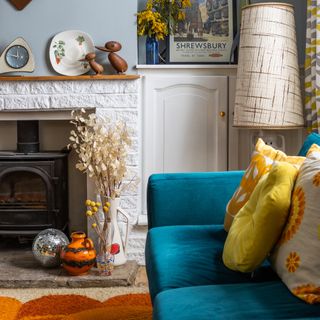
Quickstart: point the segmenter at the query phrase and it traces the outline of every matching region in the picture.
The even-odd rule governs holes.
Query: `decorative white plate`
[[[49,52],[50,61],[54,70],[58,73],[69,76],[74,76],[81,75],[87,73],[90,69],[89,63],[78,61],[84,58],[87,53],[91,52],[95,52],[94,44],[92,38],[86,33],[81,31],[75,30],[69,30],[60,33],[55,36],[52,40],[50,45]]]

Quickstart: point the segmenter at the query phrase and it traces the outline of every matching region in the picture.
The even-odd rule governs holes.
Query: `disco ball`
[[[69,241],[66,235],[62,232],[58,230],[54,229],[47,229],[40,232],[35,238],[32,245],[32,251],[35,258],[42,266],[50,268],[51,267],[56,267],[60,265],[60,251],[62,247],[68,245]]]

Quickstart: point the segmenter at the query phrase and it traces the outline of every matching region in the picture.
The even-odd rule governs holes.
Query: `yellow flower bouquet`
[[[148,0],[145,9],[137,13],[137,24],[138,28],[137,32],[139,36],[143,36],[154,37],[158,40],[162,40],[169,34],[173,33],[176,25],[179,21],[183,21],[185,18],[185,14],[184,9],[185,9],[191,6],[190,0]]]

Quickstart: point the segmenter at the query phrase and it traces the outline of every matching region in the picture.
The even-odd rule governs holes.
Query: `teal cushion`
[[[222,260],[222,256],[223,248],[227,233],[223,230],[223,225],[212,225],[210,226],[177,226],[159,227],[149,230],[146,245],[146,260],[150,292],[152,299],[161,291],[174,288],[214,284],[247,282],[264,280],[263,281],[278,278],[269,266],[264,266],[257,270],[254,275],[235,272],[225,267]]]
[[[300,156],[306,156],[307,153],[312,144],[316,144],[320,146],[320,134],[314,133],[312,133],[308,135],[303,144],[298,154]]]
[[[154,315],[153,320],[184,320],[243,319],[304,319],[320,317],[320,309],[318,305],[309,305],[292,295],[286,287],[281,281],[273,281],[271,282],[221,285],[202,286],[176,289],[165,291],[157,295],[154,304]]]

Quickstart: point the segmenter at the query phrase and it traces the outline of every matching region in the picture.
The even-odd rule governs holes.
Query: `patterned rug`
[[[23,303],[13,298],[5,297],[0,297],[0,319],[3,320],[94,320],[152,320],[152,311],[151,302],[148,294],[128,294],[126,295],[116,296],[103,302],[81,295],[49,295]]]

